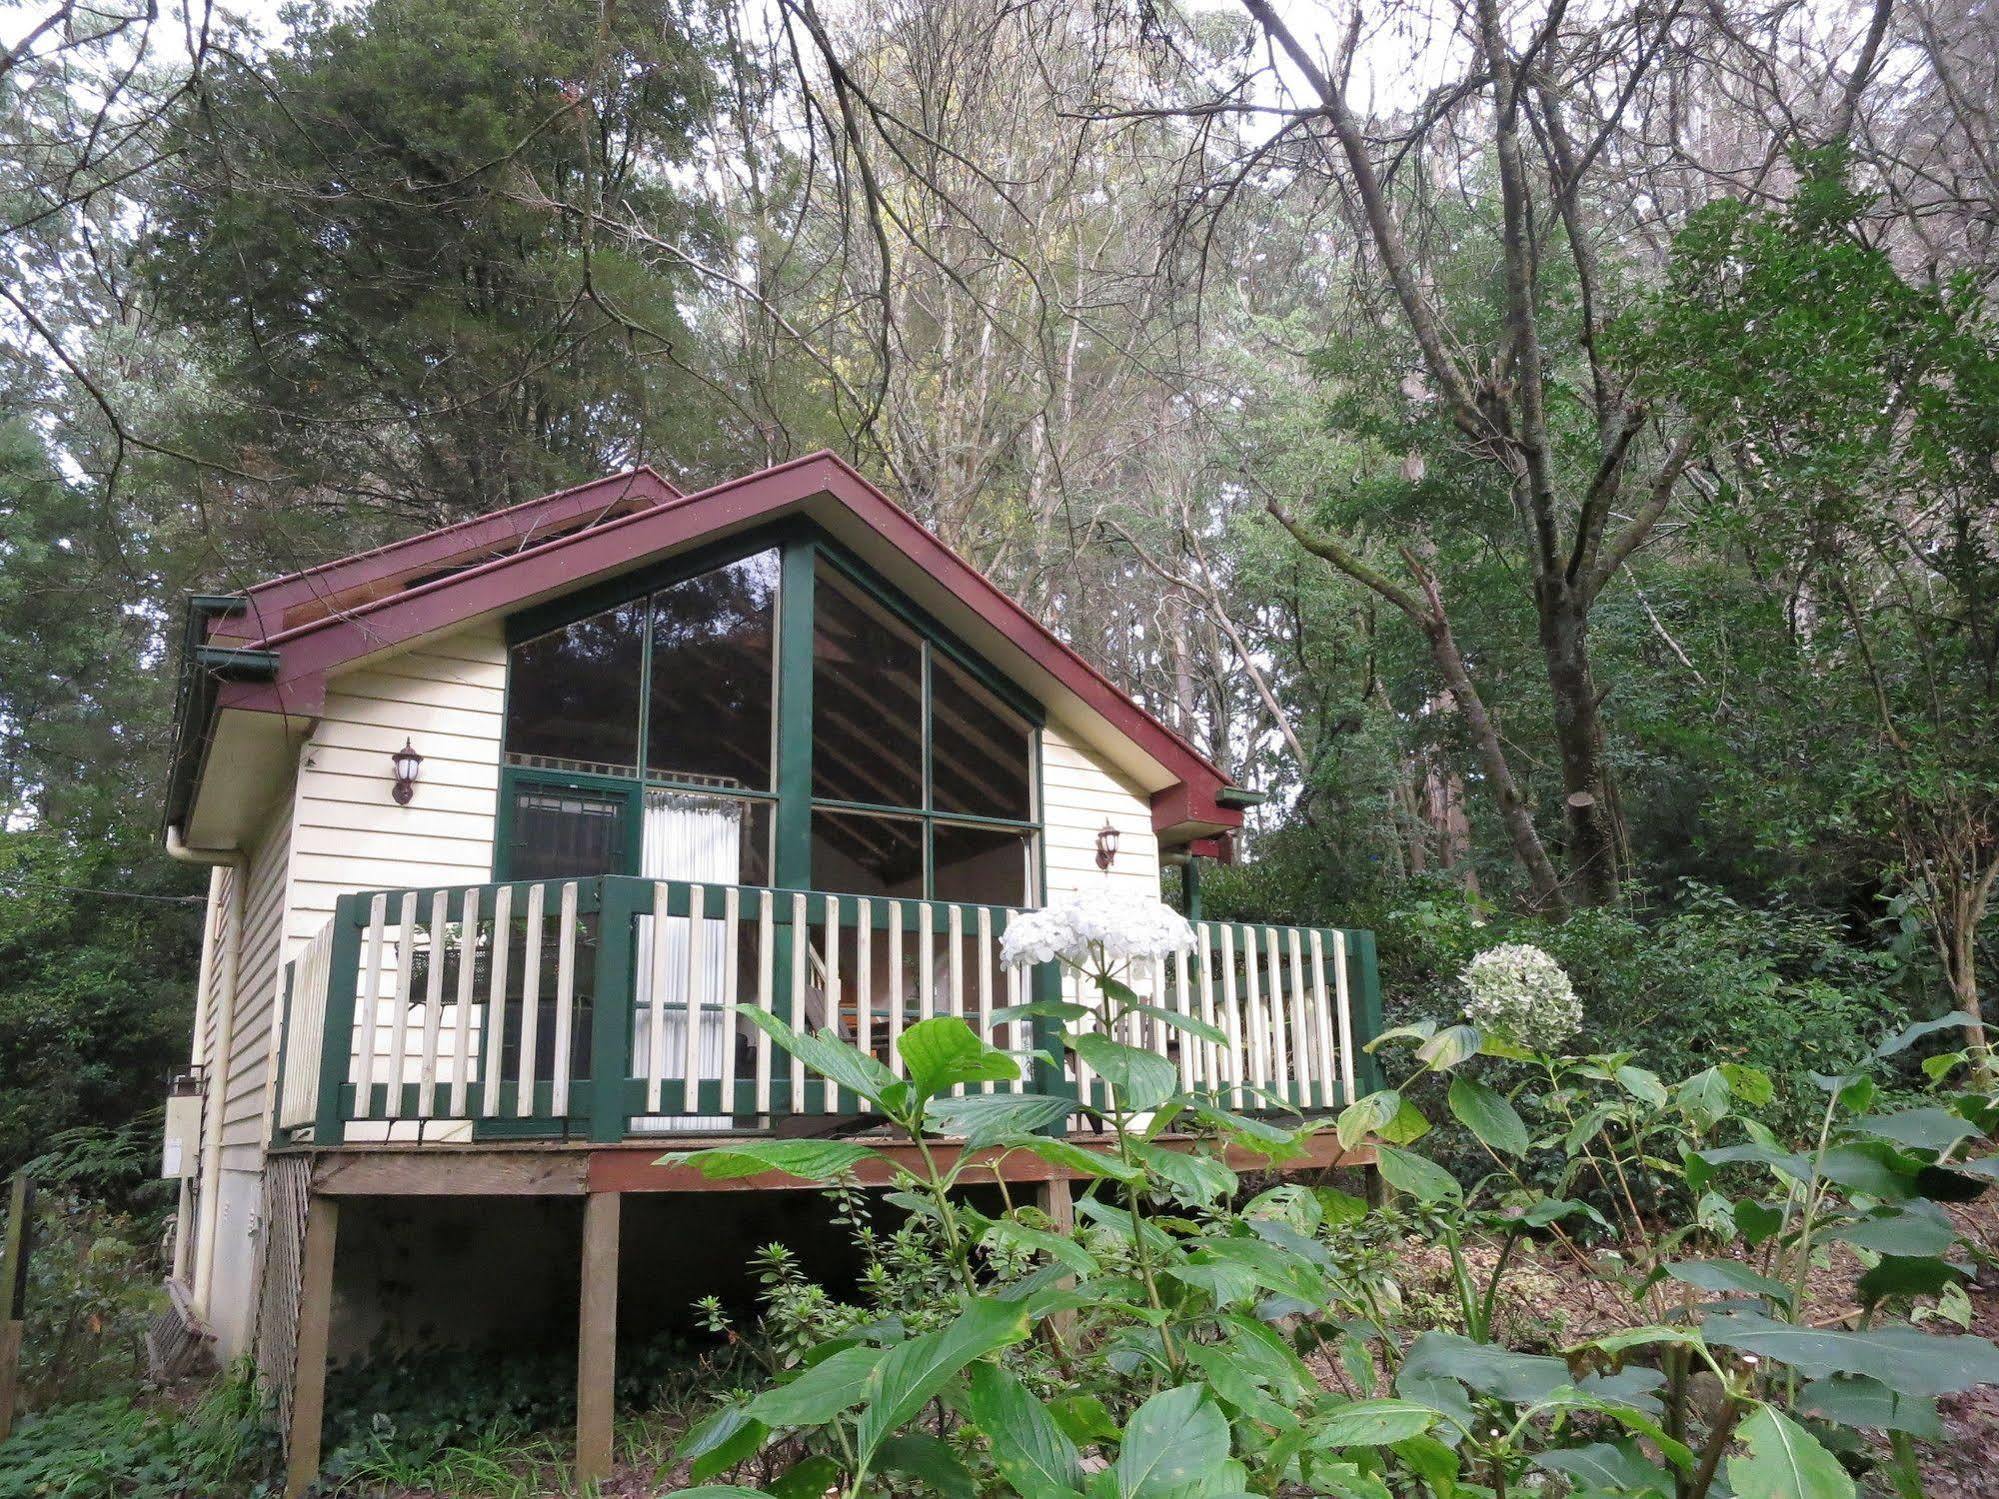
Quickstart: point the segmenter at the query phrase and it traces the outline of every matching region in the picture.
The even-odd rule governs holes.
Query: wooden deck
[[[312,1192],[343,1197],[514,1196],[584,1197],[600,1193],[704,1193],[815,1190],[820,1184],[777,1172],[720,1180],[708,1179],[692,1166],[657,1164],[666,1152],[740,1145],[743,1136],[686,1136],[603,1145],[581,1142],[346,1145],[329,1151],[298,1147],[283,1153],[308,1155],[312,1161]],[[1329,1130],[1307,1135],[1301,1155],[1279,1162],[1238,1146],[1225,1151],[1226,1162],[1235,1170],[1285,1173],[1374,1165],[1375,1153],[1370,1146],[1344,1150]],[[1027,1151],[984,1148],[972,1153],[968,1186],[987,1180],[1029,1184],[1086,1179],[1082,1170],[1053,1164]],[[846,1137],[868,1145],[883,1159],[862,1163],[854,1178],[865,1187],[891,1186],[899,1170],[921,1168],[921,1156],[911,1141],[863,1136]],[[959,1164],[964,1147],[941,1141],[930,1146],[931,1159],[943,1170]],[[1108,1135],[1076,1131],[1069,1141],[1087,1150],[1110,1151]],[[1191,1150],[1197,1142],[1187,1136],[1164,1136],[1153,1143],[1175,1150]]]

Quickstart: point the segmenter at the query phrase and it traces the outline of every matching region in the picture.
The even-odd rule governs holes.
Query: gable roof
[[[329,677],[364,660],[485,618],[507,614],[638,568],[656,558],[792,515],[807,515],[881,571],[1061,718],[1124,766],[1150,795],[1155,829],[1168,844],[1226,832],[1242,822],[1229,778],[833,453],[821,452],[685,495],[649,469],[638,469],[257,586],[237,598],[192,599],[187,655],[167,822],[184,817],[200,780],[201,758],[224,714],[274,715],[296,724],[322,711]]]

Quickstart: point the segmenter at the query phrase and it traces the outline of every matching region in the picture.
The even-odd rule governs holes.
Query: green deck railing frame
[[[518,1114],[516,1097],[499,1117],[431,1113],[435,1122],[471,1120],[476,1138],[567,1138],[609,1144],[632,1138],[631,1118],[648,1115],[646,1080],[632,1075],[631,1045],[637,1012],[636,918],[643,915],[687,916],[694,882],[607,876],[577,880],[577,915],[598,918],[589,1009],[588,1075],[571,1076],[565,1115],[553,1116],[551,1083],[536,1082],[527,1115]],[[385,1119],[389,1082],[375,1080],[365,1101],[349,1078],[362,954],[374,899],[385,896],[392,926],[405,896],[414,893],[420,921],[427,921],[440,887],[352,893],[338,897],[333,915],[314,1119],[306,1136],[316,1146],[342,1145],[351,1121]],[[759,1108],[755,1080],[739,1077],[728,1101],[718,1079],[697,1082],[695,1114],[701,1117],[861,1113],[860,1099],[837,1089],[828,1110],[828,1083],[809,1077],[794,1099],[788,1068],[773,1064],[768,1084],[769,1107]],[[1350,961],[1348,986],[1356,1089],[1363,1094],[1382,1086],[1379,1064],[1363,1047],[1383,1027],[1379,967],[1373,932],[1318,927],[1329,962],[1336,930],[1345,938]],[[739,885],[739,921],[756,924],[769,900],[778,952],[773,962],[773,1009],[792,1020],[788,950],[798,895],[803,897],[806,926],[823,932],[828,900],[841,901],[841,928],[852,927],[854,896]],[[539,883],[552,914],[563,879],[444,887],[447,923],[462,922],[467,893],[476,891],[481,921],[491,919],[498,891],[512,889],[512,921],[520,921],[531,889]],[[1029,1033],[1034,1057],[1027,1086],[1037,1092],[1076,1098],[1076,1086],[1061,1064],[1059,1021],[1033,1017]],[[287,963],[280,988],[279,1094],[290,1059],[295,973]],[[920,906],[931,907],[933,938],[945,939],[954,902],[902,900],[903,930],[920,932]],[[1064,977],[1059,963],[1036,965],[1024,992],[1033,1002],[1061,999]],[[1248,1112],[1324,1111],[1352,1100],[1285,1096],[1281,1105],[1261,1097],[1245,1104]],[[975,934],[980,911],[988,912],[995,938],[1005,930],[1006,908],[956,904],[964,934]],[[415,1120],[420,1085],[402,1082],[401,1120]],[[871,925],[879,932],[891,923],[888,899],[871,899]],[[703,884],[706,918],[719,917],[722,886]],[[1272,924],[1207,922],[1208,928],[1235,927],[1238,938]],[[275,1144],[298,1143],[303,1125],[278,1129]],[[655,911],[655,886],[667,887],[667,909]],[[484,1083],[468,1079],[468,1100]]]

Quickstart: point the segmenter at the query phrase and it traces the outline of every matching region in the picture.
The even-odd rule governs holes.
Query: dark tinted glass
[[[1004,830],[940,823],[934,825],[934,893],[939,900],[1017,907],[1027,904],[1028,844],[1026,836]]]
[[[653,789],[646,790],[640,873],[648,878],[719,884],[769,885],[772,804]]]
[[[1027,821],[1032,817],[1031,760],[1027,726],[1004,709],[939,652],[931,652],[933,806],[938,810]]]
[[[506,740],[511,761],[600,774],[633,775],[637,758],[639,666],[642,648],[643,605],[634,601],[515,647],[511,653]]]
[[[779,577],[778,553],[773,549],[688,580],[654,595],[648,758],[649,774],[678,781],[770,790],[772,770],[775,622]]]
[[[514,793],[508,873],[511,879],[528,880],[600,876],[622,872],[624,799],[551,789],[521,788]]]
[[[922,804],[921,737],[922,732],[921,653],[918,641],[865,600],[858,589],[823,564],[818,571],[815,592],[813,714],[813,793],[817,798],[916,808]]]
[[[815,810],[812,819],[812,888],[825,892],[875,896],[920,897],[923,893],[923,830],[918,820]]]

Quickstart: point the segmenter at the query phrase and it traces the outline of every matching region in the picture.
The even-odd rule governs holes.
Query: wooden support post
[[[11,1433],[15,1413],[20,1353],[24,1332],[26,1261],[29,1250],[28,1216],[33,1198],[28,1178],[24,1171],[15,1175],[10,1192],[4,1242],[0,1242],[0,1441],[6,1440]]]
[[[315,1193],[308,1200],[306,1226],[301,1261],[301,1287],[296,1344],[292,1410],[289,1433],[284,1499],[302,1499],[317,1476],[320,1463],[334,1262],[339,1199]]]
[[[1062,1237],[1073,1237],[1075,1222],[1071,1180],[1057,1175],[1034,1186],[1034,1204],[1047,1215],[1050,1221],[1050,1231]],[[1064,1309],[1055,1311],[1050,1318],[1051,1328],[1058,1347],[1070,1339],[1074,1326],[1074,1312]],[[1074,1287],[1074,1276],[1066,1276],[1058,1283],[1064,1287]]]
[[[584,1202],[579,1313],[576,1483],[579,1489],[608,1479],[612,1466],[616,1330],[619,1264],[620,1194],[592,1192]]]

